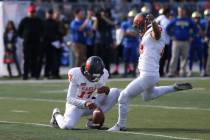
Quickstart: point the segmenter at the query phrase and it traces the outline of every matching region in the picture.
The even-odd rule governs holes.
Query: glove
[[[146,19],[149,23],[152,23],[154,19],[154,16],[151,14],[147,14]]]

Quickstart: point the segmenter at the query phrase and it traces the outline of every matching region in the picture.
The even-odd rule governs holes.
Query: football
[[[103,112],[100,108],[96,108],[93,112],[92,117],[92,123],[95,127],[96,129],[100,129],[101,127],[101,125],[102,127],[105,120],[105,117]]]

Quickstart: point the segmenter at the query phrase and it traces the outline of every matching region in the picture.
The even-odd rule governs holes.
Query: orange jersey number
[[[82,91],[78,97],[81,98],[89,98],[93,92],[91,91],[92,92],[87,92],[83,91],[83,93]]]

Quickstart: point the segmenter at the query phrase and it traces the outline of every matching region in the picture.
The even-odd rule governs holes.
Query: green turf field
[[[128,131],[120,133],[113,133],[100,130],[89,130],[85,129],[85,123],[88,117],[83,117],[77,126],[78,130],[61,130],[48,127],[52,109],[55,107],[59,107],[63,113],[65,103],[66,93],[68,85],[68,81],[50,82],[44,82],[46,83],[28,81],[24,82],[16,82],[0,83],[0,140],[118,140],[116,139],[123,140],[160,140],[181,139],[185,140],[196,139],[201,139],[210,140],[210,80],[192,80],[191,82],[195,89],[166,95],[165,96],[155,100],[147,102],[142,101],[142,97],[137,97],[130,103],[128,123],[127,124]],[[105,125],[110,127],[117,121],[117,105],[110,112],[106,114],[106,120]],[[122,81],[116,81],[108,82],[109,87],[113,87],[124,88],[128,81]],[[157,84],[159,85],[173,84],[175,81],[163,80]]]

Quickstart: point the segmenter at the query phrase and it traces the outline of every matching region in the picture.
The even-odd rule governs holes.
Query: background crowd
[[[24,80],[31,78],[39,79],[41,74],[41,70],[44,69],[44,77],[51,79],[60,79],[59,69],[61,65],[68,65],[68,59],[64,54],[67,51],[71,50],[74,54],[72,67],[81,66],[89,56],[96,55],[100,56],[104,61],[106,69],[113,75],[119,74],[119,65],[123,63],[124,69],[123,77],[131,76],[135,76],[137,72],[136,68],[138,63],[139,49],[141,40],[138,35],[132,24],[133,18],[138,12],[151,13],[156,17],[156,21],[166,30],[166,45],[160,61],[160,76],[177,77],[175,76],[187,77],[192,76],[193,72],[193,63],[199,62],[199,76],[210,76],[210,44],[210,1],[198,0],[200,1],[185,1],[181,0],[179,1],[171,0],[166,2],[163,0],[93,0],[86,1],[78,0],[70,0],[56,1],[50,0],[46,1],[42,0],[38,0],[32,2],[27,9],[28,16],[22,19],[16,28],[13,21],[8,21],[5,29],[4,38],[5,51],[4,56],[4,62],[7,66],[9,76],[12,77],[11,66],[14,63],[17,69],[18,76],[22,76]],[[24,56],[24,64],[18,62],[17,55],[16,46],[18,38],[23,38],[23,43],[22,48]],[[110,64],[114,64],[114,71],[110,71]]]

